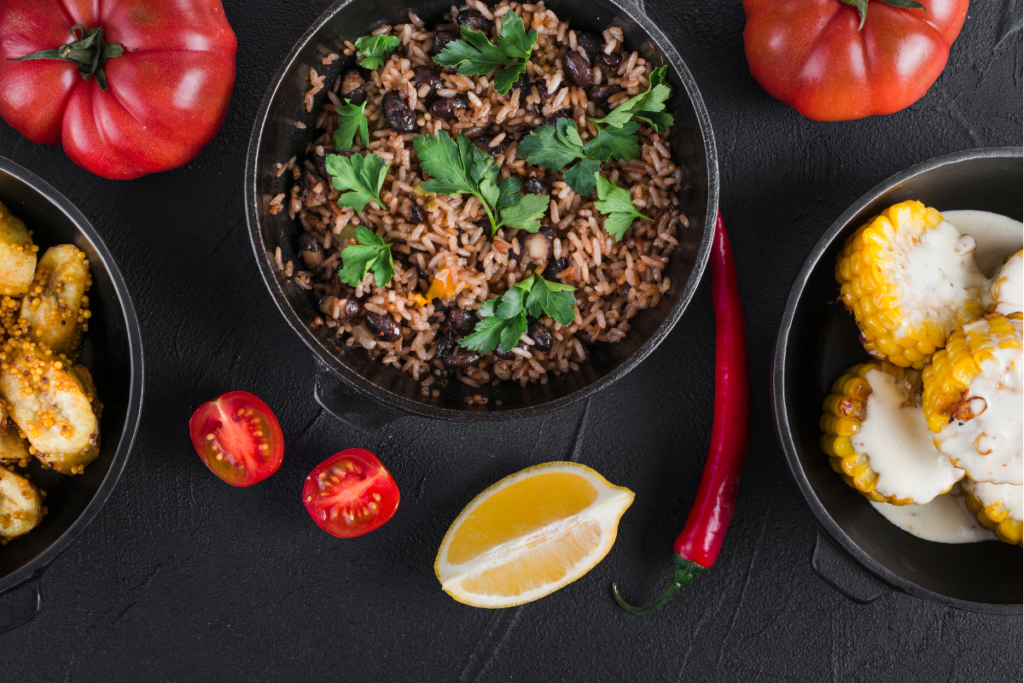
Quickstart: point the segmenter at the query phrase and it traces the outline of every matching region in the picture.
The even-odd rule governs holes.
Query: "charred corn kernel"
[[[954,419],[966,421],[974,417],[969,398],[969,387],[982,372],[982,365],[993,359],[998,349],[1021,349],[1020,322],[1023,314],[1019,312],[1006,316],[991,312],[950,334],[946,347],[934,354],[930,363],[923,371],[924,392],[923,397],[923,407],[930,430],[937,433]]]
[[[943,347],[950,332],[983,312],[982,291],[987,281],[977,268],[973,258],[974,243],[972,238],[963,236],[935,210],[918,201],[906,201],[890,207],[858,229],[846,242],[837,260],[835,272],[843,302],[854,315],[861,331],[863,344],[870,355],[900,367],[923,368],[936,349]]]
[[[917,501],[922,503],[949,490],[962,475],[934,448],[917,401],[921,375],[916,371],[878,362],[869,362],[851,368],[833,384],[831,393],[823,402],[821,449],[830,459],[830,465],[852,487],[872,501],[902,505]],[[908,425],[887,413],[910,418]],[[882,392],[877,399],[870,399],[876,390]],[[870,420],[870,433],[863,431]],[[868,375],[874,371],[880,373],[881,380],[875,375]],[[878,460],[872,468],[872,456]],[[879,433],[884,436],[879,444]]]
[[[977,484],[966,478],[959,483],[965,494],[965,501],[970,511],[975,514],[982,525],[994,532],[999,539],[1007,543],[1024,546],[1024,525],[1019,517],[1021,513],[1021,487],[1009,485]]]
[[[0,295],[19,296],[29,291],[36,267],[36,253],[38,249],[33,245],[30,232],[23,221],[12,214],[4,204],[0,202]]]

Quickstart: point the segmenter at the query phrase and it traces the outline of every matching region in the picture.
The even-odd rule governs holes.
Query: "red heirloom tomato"
[[[34,143],[62,144],[67,154],[77,165],[109,179],[128,179],[177,167],[189,161],[218,133],[224,121],[235,78],[236,38],[226,18],[220,0],[1,0],[0,5],[0,117]]]
[[[316,524],[325,531],[339,538],[357,537],[379,528],[393,516],[399,504],[400,494],[395,481],[374,454],[364,449],[354,448],[339,452],[318,465],[307,477],[302,491],[303,503]]]
[[[789,104],[805,116],[820,121],[850,120],[902,110],[921,98],[944,70],[950,47],[959,34],[968,10],[968,0],[921,0],[922,7],[904,0],[744,0],[745,21],[744,44],[752,75],[773,96]]]
[[[189,425],[192,442],[204,464],[218,477],[229,484],[240,487],[249,486],[265,479],[277,471],[281,464],[284,452],[284,440],[278,421],[269,407],[257,397],[244,391],[232,391],[200,406],[191,418]]]

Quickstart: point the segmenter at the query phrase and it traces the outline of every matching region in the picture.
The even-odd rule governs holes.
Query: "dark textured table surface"
[[[455,425],[408,417],[375,434],[358,432],[326,414],[312,399],[314,360],[279,315],[259,278],[246,234],[242,177],[251,124],[271,76],[295,40],[329,4],[327,0],[225,1],[226,11],[239,37],[238,79],[224,131],[183,169],[124,183],[98,179],[69,162],[60,149],[34,145],[0,123],[0,152],[44,177],[77,204],[104,237],[129,285],[142,325],[146,354],[146,399],[139,437],[119,487],[97,519],[44,574],[44,609],[33,621],[0,637],[0,680],[422,680],[455,681],[543,680],[1021,680],[1022,618],[967,614],[893,592],[866,607],[848,601],[818,578],[808,564],[817,526],[784,464],[771,421],[768,377],[772,340],[791,281],[819,234],[853,201],[882,179],[922,159],[965,148],[1022,144],[1021,2],[976,2],[943,74],[923,99],[899,114],[849,123],[817,124],[768,96],[749,75],[742,47],[743,14],[740,1],[648,0],[648,11],[679,49],[701,88],[713,122],[722,177],[721,205],[736,251],[751,354],[752,401],[751,443],[735,518],[717,566],[685,589],[670,607],[641,619],[616,607],[608,587],[617,579],[635,599],[654,596],[668,579],[670,546],[693,500],[712,418],[713,320],[707,278],[675,331],[646,362],[599,396],[546,417],[500,425]],[[431,566],[442,535],[461,508],[483,487],[532,463],[577,459],[638,494],[609,556],[580,581],[538,602],[503,611],[480,610],[458,604],[441,591]],[[287,441],[286,459],[278,474],[252,489],[231,489],[209,473],[190,447],[186,422],[197,404],[232,388],[264,397],[279,416]],[[403,491],[402,506],[386,527],[360,539],[341,542],[315,528],[298,497],[305,474],[326,456],[351,445],[371,448],[388,465]]]

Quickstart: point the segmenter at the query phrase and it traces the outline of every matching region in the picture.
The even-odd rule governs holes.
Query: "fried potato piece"
[[[76,374],[67,368],[64,362],[49,355],[37,345],[27,340],[9,340],[4,344],[2,355],[4,361],[0,369],[0,394],[6,400],[11,419],[27,436],[36,456],[43,465],[66,474],[79,474],[99,453],[99,425],[89,394]]]
[[[31,457],[28,444],[19,432],[18,427],[5,417],[3,424],[3,430],[0,434],[0,465],[16,463],[23,467],[27,465]]]
[[[37,248],[32,242],[31,236],[24,222],[12,214],[4,204],[0,201],[0,295],[9,295],[16,296],[24,294],[29,290],[36,268]]]
[[[87,309],[88,299],[85,295],[91,283],[88,261],[84,253],[70,243],[49,248],[40,259],[30,289],[21,304],[21,318],[27,321],[31,329],[31,338],[52,350],[55,354],[72,356],[77,350],[89,313]]]
[[[42,498],[37,488],[25,478],[0,465],[0,538],[11,539],[29,532],[39,523],[43,514]]]

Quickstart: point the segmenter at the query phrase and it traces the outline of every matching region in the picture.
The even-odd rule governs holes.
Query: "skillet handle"
[[[850,600],[860,604],[870,604],[892,589],[865,569],[848,554],[837,546],[819,526],[817,530],[817,538],[811,560],[812,569],[823,580],[833,588]]]
[[[316,358],[316,377],[314,391],[314,398],[325,409],[336,417],[353,426],[366,431],[377,431],[407,414],[358,391],[339,379],[331,369],[320,360]]]
[[[41,610],[42,602],[40,587],[41,574],[36,574],[23,583],[1,595],[0,596],[0,634],[18,627],[32,619]]]

